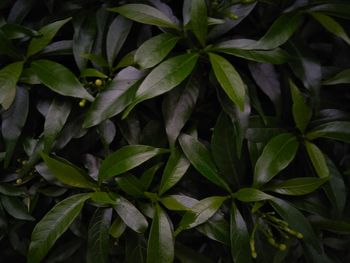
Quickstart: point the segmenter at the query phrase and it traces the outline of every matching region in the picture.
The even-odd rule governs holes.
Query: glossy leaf
[[[194,205],[198,203],[198,200],[192,198],[184,195],[170,195],[168,196],[162,197],[160,200],[163,205],[168,209],[172,211],[186,211],[193,207]]]
[[[181,244],[178,242],[176,242],[175,249],[175,256],[183,263],[195,263],[199,262],[204,263],[213,263],[213,262],[208,256],[204,255],[198,251],[194,250],[187,246],[185,246]]]
[[[188,169],[190,165],[190,163],[179,149],[175,149],[170,156],[167,163],[165,168],[163,174],[159,188],[159,195],[162,195],[176,184],[184,175]]]
[[[21,196],[25,195],[25,190],[21,188],[14,186],[10,184],[7,184],[4,183],[0,184],[0,192],[2,195],[11,196]]]
[[[272,199],[274,197],[272,196],[267,194],[257,189],[251,188],[241,188],[240,190],[235,193],[234,192],[234,197],[240,201],[243,202],[255,202]]]
[[[73,165],[64,160],[55,159],[50,157],[46,154],[42,152],[41,154],[40,154],[48,168],[50,172],[54,175],[56,179],[65,184],[71,186],[80,188],[97,189],[97,184],[93,181],[90,178],[84,171]]]
[[[87,256],[87,263],[99,262],[104,263],[109,262],[108,258],[109,248],[109,229],[111,222],[112,213],[112,209],[96,209],[90,221],[89,226],[88,233]]]
[[[107,178],[119,175],[128,171],[140,165],[150,159],[158,155],[163,154],[168,152],[168,150],[144,145],[131,145],[123,147],[117,151],[109,155],[102,163],[100,169],[99,176],[99,180],[102,181]]]
[[[205,46],[207,34],[207,30],[208,24],[207,19],[207,10],[206,1],[204,0],[192,0],[191,3],[191,17],[190,19],[191,27],[195,36],[196,36],[202,46]]]
[[[28,209],[22,201],[17,197],[1,196],[0,200],[2,205],[7,212],[13,217],[20,220],[35,221],[34,217],[29,214]]]
[[[156,65],[164,59],[175,46],[178,41],[179,41],[179,37],[175,35],[168,33],[162,33],[146,41],[136,50],[135,57],[135,61],[140,67],[145,69],[150,68]]]
[[[312,13],[313,18],[317,20],[326,30],[342,39],[349,45],[350,45],[350,39],[343,27],[335,20],[329,16],[326,15],[321,13]]]
[[[294,196],[305,195],[311,193],[315,191],[322,185],[329,180],[326,178],[304,177],[299,177],[301,178],[295,178],[276,183],[266,188],[267,191],[270,191],[278,193],[284,195],[290,195]]]
[[[290,80],[289,79],[289,83],[291,91],[293,103],[293,108],[292,108],[294,120],[298,129],[303,133],[304,133],[307,127],[312,116],[312,111],[308,104],[307,104],[303,95],[299,90],[297,86]]]
[[[70,102],[57,99],[54,99],[51,104],[49,108],[45,118],[44,129],[44,151],[49,152],[52,147],[57,136],[58,136],[66,122],[71,111],[71,106]]]
[[[217,196],[213,196],[201,200],[186,212],[181,220],[177,229],[175,232],[176,235],[182,231],[188,229],[193,228],[205,222],[215,214],[221,206],[223,202],[227,199],[227,197]]]
[[[225,92],[228,96],[239,108],[242,112],[244,110],[245,94],[245,89],[244,84],[239,74],[230,62],[229,62],[224,58],[218,55],[211,53],[209,53],[210,62],[213,68],[214,73],[218,81]]]
[[[202,83],[200,79],[200,75],[198,71],[194,71],[188,79],[183,87],[181,86],[172,90],[167,94],[163,103],[163,112],[165,123],[165,127],[169,142],[170,148],[174,148],[177,139],[182,129],[190,118],[196,103],[198,99],[200,88]]]
[[[350,69],[345,69],[334,76],[328,79],[323,82],[324,85],[330,85],[345,84],[350,83]]]
[[[230,192],[230,188],[225,180],[221,176],[214,162],[213,162],[211,154],[207,148],[195,138],[191,136],[186,134],[182,134],[179,138],[179,142],[183,151],[187,158],[196,169],[205,177],[210,181],[215,184],[221,187]]]
[[[320,125],[314,128],[306,134],[306,136],[309,140],[313,140],[319,138],[326,138],[338,140],[343,141],[347,143],[350,143],[350,135],[349,131],[350,127],[350,122],[344,121],[335,121],[333,122],[328,122]]]
[[[60,236],[67,230],[74,220],[79,214],[83,206],[85,201],[90,198],[90,194],[77,194],[66,199],[55,205],[38,223],[35,227],[33,231],[27,257],[27,263],[38,263],[42,261],[42,260]]]
[[[160,27],[178,29],[178,26],[159,10],[151,6],[142,4],[127,4],[122,6],[108,9],[109,11],[116,12],[132,20],[136,21],[140,23],[158,26]]]
[[[9,109],[15,99],[16,93],[16,85],[19,79],[22,72],[23,66],[23,62],[16,62],[8,65],[0,70],[0,84],[1,88],[0,97],[0,103],[5,110]]]
[[[43,27],[38,31],[39,37],[35,38],[32,39],[28,47],[27,53],[27,57],[31,56],[37,53],[47,46],[55,36],[62,26],[64,25],[71,20],[71,18],[67,18],[67,19],[57,21],[47,25]]]
[[[234,262],[245,263],[249,263],[253,262],[252,258],[251,258],[249,242],[250,238],[248,230],[245,219],[242,216],[240,212],[233,202],[230,211],[230,230],[231,252],[232,259]]]
[[[118,238],[125,232],[126,226],[124,222],[122,221],[120,217],[117,217],[113,222],[111,226],[110,225],[109,234],[114,238]]]
[[[114,19],[109,28],[107,35],[106,46],[107,58],[109,66],[112,67],[114,63],[115,59],[119,53],[121,48],[125,42],[128,36],[131,29],[132,23],[131,21],[121,16],[119,16]]]
[[[190,75],[195,66],[199,56],[197,53],[190,53],[177,56],[169,59],[163,62],[150,72],[138,89],[135,96],[134,100],[130,106],[125,110],[123,117],[126,117],[129,112],[139,103],[143,101],[160,95],[169,91],[178,85]]]
[[[284,133],[274,137],[268,142],[263,151],[256,164],[254,174],[254,185],[259,186],[268,182],[282,170],[288,166],[288,165],[294,158],[299,146],[299,143],[297,139],[294,135],[288,133]]]
[[[146,263],[172,263],[174,260],[174,239],[173,235],[172,226],[167,215],[159,205],[157,204],[155,208],[155,212],[148,240],[147,249],[147,258]]]
[[[228,247],[230,247],[230,226],[228,222],[223,218],[219,218],[217,219],[214,217],[210,218],[207,222],[196,227],[196,231],[197,230],[204,235],[211,239],[219,242],[227,246]]]
[[[125,224],[133,230],[138,233],[143,233],[147,230],[148,226],[148,223],[146,219],[136,207],[131,203],[127,200],[121,197],[120,198],[118,202],[114,207],[114,208],[118,214]]]
[[[96,98],[89,109],[83,124],[86,128],[94,126],[109,118],[113,117],[122,111],[132,102],[138,85],[138,81],[144,76],[144,73],[132,67],[128,67],[120,71],[115,77],[108,85]]]
[[[68,96],[85,99],[92,101],[94,98],[87,92],[83,86],[75,76],[69,69],[58,63],[52,61],[46,60],[36,60],[30,65],[33,70],[43,84],[52,90],[64,96]]]
[[[143,186],[138,178],[133,175],[129,174],[127,176],[121,177],[116,178],[116,181],[120,188],[126,193],[132,196],[137,197],[143,196]]]
[[[326,161],[325,157],[320,149],[314,144],[310,142],[306,141],[305,142],[305,146],[310,159],[317,174],[320,178],[328,178],[329,176],[329,170]]]

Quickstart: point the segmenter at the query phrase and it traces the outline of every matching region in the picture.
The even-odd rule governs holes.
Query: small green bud
[[[285,244],[279,244],[278,249],[281,251],[285,251],[287,247]]]
[[[98,87],[102,86],[103,83],[101,79],[96,79],[95,81],[95,85]]]
[[[20,184],[24,181],[20,178],[19,178],[16,180],[16,184]]]
[[[254,250],[254,252],[251,252],[251,254],[252,258],[256,259],[257,258],[257,254]]]
[[[86,103],[86,99],[82,99],[79,103],[80,108],[81,107],[85,107]]]
[[[276,242],[274,238],[271,237],[267,239],[270,244],[272,245],[276,245]]]
[[[298,239],[303,239],[304,237],[302,233],[298,232],[296,236]]]

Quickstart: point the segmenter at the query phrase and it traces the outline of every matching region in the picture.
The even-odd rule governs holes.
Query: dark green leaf
[[[57,33],[61,27],[69,21],[71,20],[71,18],[67,18],[67,19],[57,21],[47,25],[41,28],[38,32],[40,36],[32,39],[29,45],[27,52],[27,57],[29,57],[37,53],[47,46],[51,41]]]
[[[66,122],[71,111],[71,105],[69,101],[63,101],[58,99],[54,99],[51,104],[49,108],[45,118],[44,131],[44,151],[48,153],[51,149],[57,136],[58,136]]]
[[[156,65],[164,59],[175,46],[179,39],[179,37],[175,35],[168,33],[162,33],[144,42],[136,51],[134,59],[136,63],[145,69],[150,68]]]
[[[24,203],[17,197],[3,196],[1,196],[1,202],[5,210],[12,216],[17,219],[22,220],[34,221],[35,220],[28,212],[28,210]]]
[[[25,195],[25,190],[19,187],[14,186],[10,184],[0,184],[0,193],[7,196],[21,196]]]
[[[126,224],[122,221],[120,217],[117,217],[113,222],[109,230],[109,234],[114,238],[118,238],[124,233],[126,228]]]
[[[114,208],[125,224],[133,230],[138,233],[143,233],[147,230],[148,226],[148,223],[146,219],[136,207],[131,203],[127,200],[121,197],[120,198],[118,202],[115,206]]]
[[[184,195],[171,195],[163,197],[160,200],[163,205],[168,209],[172,211],[184,211],[188,210],[198,203],[198,200],[192,198]]]
[[[157,204],[155,208],[155,213],[153,219],[147,246],[147,263],[172,263],[174,260],[174,240],[171,222],[169,220],[167,215],[159,205]]]
[[[114,19],[109,28],[107,35],[106,46],[107,58],[110,69],[113,66],[115,59],[119,53],[119,52],[125,41],[131,29],[132,23],[131,21],[121,16],[119,16]]]
[[[4,141],[5,141],[6,151],[4,163],[4,168],[8,167],[12,157],[18,139],[22,132],[22,129],[26,122],[29,109],[29,95],[27,89],[19,87],[17,89],[16,96],[14,102],[10,108],[6,111],[2,112],[2,116],[1,131]]]
[[[93,68],[88,68],[84,69],[81,73],[80,76],[84,78],[89,77],[100,78],[104,79],[109,77],[108,76],[101,72]]]
[[[191,7],[191,20],[190,18],[191,27],[195,36],[196,36],[202,46],[205,46],[207,35],[207,29],[208,25],[207,18],[208,20],[207,14],[207,10],[206,1],[204,0],[192,0]]]
[[[233,202],[230,211],[230,230],[231,250],[231,254],[233,262],[244,263],[249,263],[253,262],[251,257],[250,250],[249,241],[250,239],[248,230],[245,219],[242,216],[240,212]]]
[[[234,197],[240,201],[243,202],[255,202],[272,199],[274,197],[272,196],[267,194],[257,189],[251,188],[241,188],[240,190],[235,193],[234,192]]]
[[[228,247],[230,247],[230,227],[227,221],[223,218],[216,219],[215,216],[214,217],[210,219],[205,223],[198,226],[196,228],[199,232],[211,239],[219,242],[227,246]]]
[[[293,195],[291,196],[305,195],[313,192],[318,189],[321,185],[328,181],[328,178],[303,177],[299,178],[295,178],[283,181],[279,183],[274,183],[274,184],[267,187],[266,190],[274,192],[285,195]]]
[[[190,75],[195,66],[198,59],[199,55],[198,53],[192,53],[188,54],[185,54],[173,57],[163,62],[150,72],[140,86],[137,91],[133,102],[126,110],[123,117],[126,117],[129,112],[139,103],[143,101],[160,95],[169,91],[178,85]]]
[[[165,127],[171,149],[175,147],[176,140],[182,129],[190,118],[193,110],[197,101],[199,95],[199,91],[202,83],[201,80],[200,73],[197,71],[191,74],[184,87],[180,87],[176,88],[167,94],[163,103],[163,112],[165,123]]]
[[[215,214],[221,206],[224,201],[229,197],[219,196],[213,196],[201,200],[186,212],[181,220],[177,229],[175,232],[176,236],[178,234],[182,231],[188,229],[193,228],[205,222]]]
[[[40,34],[36,31],[26,27],[16,24],[6,24],[2,26],[1,29],[5,34],[7,38],[12,39],[18,39],[28,37],[33,37],[40,36]]]
[[[184,175],[188,169],[190,165],[189,161],[187,160],[183,154],[179,149],[175,149],[170,156],[166,165],[159,188],[159,195],[162,195],[177,183]]]
[[[84,121],[84,127],[90,127],[96,125],[100,123],[104,120],[112,117],[116,115],[126,108],[132,101],[134,97],[139,80],[144,76],[144,73],[132,67],[128,67],[119,72],[116,76],[100,94],[96,98],[89,110]]]
[[[195,138],[191,136],[186,134],[182,134],[179,138],[180,145],[187,158],[196,169],[205,177],[213,183],[225,189],[230,192],[230,188],[226,182],[221,176],[219,172],[212,159],[211,154],[207,148]]]
[[[91,201],[95,202],[99,204],[106,205],[115,205],[117,204],[119,200],[117,196],[115,194],[111,193],[104,192],[98,191],[97,191],[91,194]]]
[[[309,140],[313,140],[319,138],[326,138],[338,140],[350,143],[350,132],[349,134],[350,126],[350,122],[344,121],[335,121],[333,122],[328,122],[320,125],[314,128],[306,134],[306,136]]]
[[[0,85],[1,89],[0,96],[0,103],[5,110],[7,110],[12,104],[15,99],[16,95],[16,85],[19,79],[22,72],[23,66],[23,62],[16,62],[11,64],[10,64],[0,70]]]
[[[299,143],[297,139],[293,134],[288,133],[284,133],[274,137],[268,142],[263,151],[256,164],[254,174],[254,185],[259,186],[268,182],[282,170],[288,166],[288,165],[294,158],[299,146]]]
[[[324,85],[333,85],[342,84],[346,84],[350,83],[350,69],[345,69],[337,74],[331,78],[328,79],[323,82]]]
[[[342,39],[349,45],[350,45],[350,39],[343,27],[335,20],[332,18],[324,14],[320,13],[313,13],[311,14],[326,30]]]
[[[282,199],[274,198],[270,202],[279,215],[290,225],[290,228],[294,229],[299,232],[303,234],[305,242],[311,245],[316,249],[320,250],[320,245],[318,239],[315,234],[310,224],[301,212],[295,208],[290,204]]]
[[[221,86],[228,96],[239,108],[242,112],[244,110],[245,98],[245,87],[243,82],[239,74],[231,63],[224,58],[218,55],[211,53],[209,53],[210,62],[213,68],[216,77]]]
[[[298,129],[303,133],[304,133],[307,127],[312,116],[312,112],[311,108],[307,104],[303,95],[299,90],[297,86],[291,81],[293,80],[289,80],[289,83],[291,91],[293,103],[293,109],[292,107],[294,120]]]
[[[321,178],[328,178],[329,176],[329,171],[324,154],[322,152],[316,145],[310,142],[306,141],[305,142],[305,146],[314,168],[316,171],[317,175]]]
[[[128,171],[140,165],[150,159],[158,155],[163,154],[168,152],[168,150],[144,145],[128,145],[130,146],[125,146],[117,151],[109,155],[102,163],[100,169],[99,176],[99,180],[102,181],[107,178],[119,175]]]
[[[88,233],[87,256],[87,263],[92,263],[97,262],[106,263],[110,261],[108,259],[109,255],[109,230],[111,222],[112,214],[112,209],[106,209],[98,208],[94,213],[90,221],[89,226]]]
[[[313,217],[311,220],[314,225],[318,228],[324,229],[333,233],[336,233],[342,235],[349,235],[350,233],[350,224],[348,221],[336,220],[332,220],[319,217]]]
[[[68,163],[66,160],[62,160],[56,159],[50,157],[44,153],[40,153],[41,156],[48,167],[50,172],[54,175],[56,179],[65,184],[75,187],[81,188],[96,189],[97,185],[84,171],[77,167],[72,164]]]
[[[181,263],[196,263],[200,262],[203,263],[213,263],[207,255],[202,255],[204,254],[199,251],[196,251],[192,249],[191,248],[180,244],[181,243],[176,242],[175,249],[175,257],[179,259]]]
[[[143,196],[143,187],[141,183],[138,178],[133,175],[129,174],[125,175],[127,176],[116,178],[116,181],[120,188],[126,193],[134,197],[139,197]]]
[[[163,163],[159,163],[155,165],[144,171],[139,180],[142,186],[143,191],[147,191],[151,185],[155,175],[159,169],[163,166]]]
[[[160,11],[152,6],[141,4],[127,4],[122,6],[114,8],[109,8],[108,11],[116,12],[132,20],[145,24],[153,25],[161,27],[169,28],[178,29],[178,26],[172,22],[169,18]]]
[[[41,220],[35,227],[32,234],[31,243],[30,242],[27,258],[27,263],[40,263],[47,253],[51,248],[59,237],[67,230],[74,220],[79,214],[83,206],[85,201],[90,198],[90,194],[77,194],[66,199],[55,205]]]
[[[46,60],[36,60],[30,65],[33,70],[43,84],[54,91],[64,96],[68,96],[80,98],[85,99],[92,101],[94,98],[87,92],[83,86],[75,76],[69,69],[58,63],[52,61]]]

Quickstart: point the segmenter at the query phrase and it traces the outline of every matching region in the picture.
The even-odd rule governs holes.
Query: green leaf
[[[147,249],[147,258],[146,263],[172,263],[174,260],[174,240],[171,222],[167,215],[160,206],[156,203],[155,212],[148,240]]]
[[[272,196],[267,194],[257,189],[251,188],[241,188],[240,190],[235,193],[234,192],[234,197],[240,201],[243,202],[255,202],[272,199],[274,197]]]
[[[130,202],[122,197],[121,196],[119,200],[117,203],[114,207],[114,208],[125,224],[133,230],[138,233],[143,233],[147,230],[148,226],[148,223],[146,219],[136,207]]]
[[[64,96],[68,96],[85,99],[92,101],[94,98],[87,92],[83,86],[75,76],[69,69],[58,63],[52,61],[46,60],[37,60],[31,63],[31,67],[42,83],[53,91],[58,93]]]
[[[334,76],[324,81],[323,82],[324,85],[333,85],[342,84],[346,84],[350,83],[350,69],[345,69]]]
[[[270,191],[284,195],[290,195],[294,196],[305,195],[311,193],[315,191],[323,184],[328,181],[328,178],[303,177],[299,177],[301,178],[295,178],[287,180],[277,183],[275,183],[265,188],[266,191]]]
[[[90,198],[91,194],[77,194],[66,199],[55,205],[41,220],[35,227],[33,231],[29,248],[27,256],[28,263],[40,263],[59,237],[67,230],[74,220],[79,214],[83,206],[85,201]]]
[[[184,195],[171,195],[163,197],[160,200],[163,205],[168,209],[172,211],[184,211],[188,210],[198,203],[198,200],[192,198]]]
[[[342,39],[349,45],[350,45],[350,39],[343,27],[335,20],[329,16],[319,13],[312,13],[313,18],[317,20],[326,30]]]
[[[218,55],[211,53],[209,53],[210,62],[214,71],[216,77],[221,86],[230,99],[238,106],[241,111],[245,110],[244,109],[245,95],[245,87],[243,82],[239,74],[231,63],[224,58]]]
[[[192,0],[191,7],[191,17],[190,21],[193,32],[203,47],[205,46],[207,36],[208,24],[207,10],[206,1],[204,0]]]
[[[203,224],[200,225],[196,227],[196,231],[197,230],[204,235],[211,239],[219,242],[223,244],[228,247],[230,247],[230,227],[227,221],[223,218],[218,218],[213,217]]]
[[[291,204],[281,199],[275,198],[270,201],[270,203],[281,217],[288,223],[291,228],[303,234],[304,238],[304,242],[311,245],[318,250],[320,250],[319,240],[315,234],[310,224],[303,214],[291,205]]]
[[[166,165],[161,181],[159,188],[159,192],[158,190],[159,195],[162,195],[176,184],[184,175],[188,169],[190,165],[190,163],[179,149],[175,149],[171,154]]]
[[[110,26],[108,30],[106,42],[106,50],[108,63],[111,69],[113,65],[115,60],[115,59],[119,53],[119,52],[125,41],[130,32],[132,25],[132,21],[129,20],[121,16],[117,16],[113,21]]]
[[[25,195],[25,190],[21,188],[14,186],[10,184],[3,183],[1,184],[0,185],[0,192],[2,195],[11,196],[21,196]]]
[[[330,174],[329,171],[324,154],[322,152],[316,145],[310,142],[306,141],[304,142],[305,146],[312,163],[314,168],[315,168],[317,175],[321,178],[328,178]]]
[[[179,138],[180,145],[187,158],[196,169],[205,177],[210,181],[215,184],[223,188],[229,192],[231,192],[230,188],[226,182],[221,176],[219,172],[212,159],[211,154],[207,148],[195,138],[191,136],[186,134],[182,134]]]
[[[175,24],[163,13],[157,9],[151,6],[142,4],[127,4],[122,6],[108,9],[109,11],[116,12],[132,20],[145,24],[153,25],[161,27],[168,28],[179,29],[179,27]]]
[[[90,221],[88,230],[87,245],[87,263],[91,263],[98,262],[105,263],[109,262],[108,257],[109,259],[109,229],[111,224],[112,212],[111,208],[107,209],[99,208],[95,210],[95,211]]]
[[[18,59],[23,59],[23,55],[17,50],[11,41],[11,40],[8,39],[4,32],[0,29],[0,53],[1,55],[5,55],[17,60]]]
[[[48,167],[50,172],[61,182],[67,185],[73,186],[74,187],[92,189],[97,189],[97,185],[84,171],[63,159],[60,160],[49,157],[48,155],[42,152],[40,155],[43,159],[45,163]]]
[[[293,134],[288,133],[284,133],[279,135],[272,138],[267,144],[264,148],[263,152],[257,161],[255,168],[254,175],[254,185],[259,186],[264,184],[268,182],[282,170],[287,167],[289,163],[293,160],[299,147],[299,143],[297,139]]]
[[[117,239],[118,238],[124,233],[126,228],[126,224],[122,221],[120,217],[117,217],[113,222],[109,230],[109,233],[112,237]]]
[[[119,175],[128,171],[140,165],[150,159],[156,156],[161,154],[168,153],[168,149],[155,148],[150,146],[142,145],[129,145],[123,147],[117,151],[107,156],[107,158],[102,162],[99,173],[99,180],[102,181],[107,178]]]
[[[37,33],[41,36],[32,39],[29,45],[27,52],[27,57],[29,57],[37,53],[47,46],[55,36],[62,26],[71,20],[71,18],[67,18],[67,19],[57,21],[47,25],[41,28]]]
[[[144,42],[136,51],[134,59],[137,64],[144,69],[150,68],[156,65],[164,59],[169,53],[173,49],[180,38],[178,36],[168,33],[162,33]]]
[[[85,69],[81,72],[80,77],[84,78],[89,77],[105,79],[109,77],[108,76],[101,72],[93,68],[87,68]]]
[[[175,230],[175,235],[179,234],[182,231],[188,229],[193,228],[205,222],[210,218],[218,211],[222,204],[229,197],[221,196],[213,196],[201,200],[191,208],[187,210],[180,222],[178,227],[176,231]]]
[[[190,118],[196,103],[198,99],[200,88],[202,84],[200,72],[197,70],[191,74],[191,75],[183,86],[178,87],[167,93],[165,98],[163,102],[163,114],[165,123],[165,127],[169,142],[170,148],[174,148],[178,137],[182,129]]]
[[[313,224],[318,228],[320,228],[328,231],[334,233],[342,235],[349,235],[350,233],[350,224],[348,221],[336,220],[332,220],[320,217],[314,217],[311,219]]]
[[[125,175],[127,176],[116,178],[116,181],[120,188],[126,193],[134,197],[139,197],[143,196],[143,187],[141,183],[138,178],[133,175],[129,174]]]
[[[293,109],[292,107],[294,120],[298,129],[303,133],[304,133],[307,127],[312,116],[312,111],[308,104],[307,104],[303,95],[299,90],[297,86],[294,84],[292,80],[289,80],[289,83],[291,91],[293,103]]]
[[[195,66],[198,59],[199,55],[198,53],[192,53],[188,54],[185,54],[173,57],[163,62],[151,71],[142,83],[138,89],[135,96],[133,103],[128,107],[124,113],[123,117],[125,118],[134,107],[139,103],[143,101],[160,95],[169,91],[178,85],[190,75]]]
[[[343,141],[347,143],[350,143],[350,132],[349,134],[350,126],[350,122],[344,121],[334,121],[332,122],[328,122],[320,125],[314,128],[306,134],[306,138],[310,140],[313,140],[319,138],[325,138],[338,140]]]
[[[57,99],[54,99],[51,104],[45,117],[44,132],[44,151],[48,153],[51,149],[57,136],[59,135],[65,124],[71,111],[71,105],[69,101],[65,101]]]
[[[97,125],[103,121],[116,115],[122,111],[132,102],[137,88],[140,80],[144,75],[144,73],[132,67],[127,67],[119,72],[103,91],[99,93],[89,109],[86,115],[83,126],[87,128]]]
[[[2,204],[4,208],[10,215],[16,219],[21,220],[33,221],[36,219],[28,213],[28,209],[22,201],[17,197],[13,197],[2,195],[0,199]]]
[[[159,169],[163,166],[163,163],[161,162],[151,167],[144,171],[139,180],[142,186],[142,190],[145,191],[147,191],[151,185],[155,175]]]
[[[178,242],[176,242],[175,249],[175,257],[179,259],[181,263],[199,263],[197,262],[206,263],[213,263],[213,261],[206,255],[205,255],[199,251],[194,250],[191,248],[183,245]]]
[[[10,163],[11,159],[17,143],[17,141],[20,136],[22,132],[22,128],[23,128],[26,122],[29,110],[29,94],[26,88],[17,87],[16,97],[12,105],[7,111],[3,111],[1,115],[2,118],[1,129],[2,136],[4,140],[6,148],[4,163],[4,167],[7,168]]]
[[[242,216],[240,212],[233,202],[230,211],[230,230],[231,250],[231,254],[233,262],[245,263],[249,263],[253,262],[251,257],[250,250],[249,240],[250,240],[249,234],[245,219]]]
[[[1,25],[1,29],[5,34],[8,39],[19,39],[27,37],[33,37],[40,36],[40,34],[36,31],[21,25],[15,24],[6,24],[2,26]]]
[[[9,109],[15,99],[16,93],[16,85],[22,73],[23,67],[23,62],[16,62],[8,65],[0,70],[0,85],[1,89],[0,96],[0,103],[5,110]]]

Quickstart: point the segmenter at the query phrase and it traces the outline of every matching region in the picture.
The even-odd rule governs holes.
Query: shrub
[[[129,1],[90,0],[81,1],[3,0],[0,4],[0,49],[1,159],[3,167],[0,182],[0,234],[1,262],[146,262],[150,263],[193,262],[349,262],[350,229],[348,192],[350,169],[349,155],[350,129],[349,101],[350,65],[349,32],[350,3],[343,1],[312,0],[300,1],[239,0]]]

